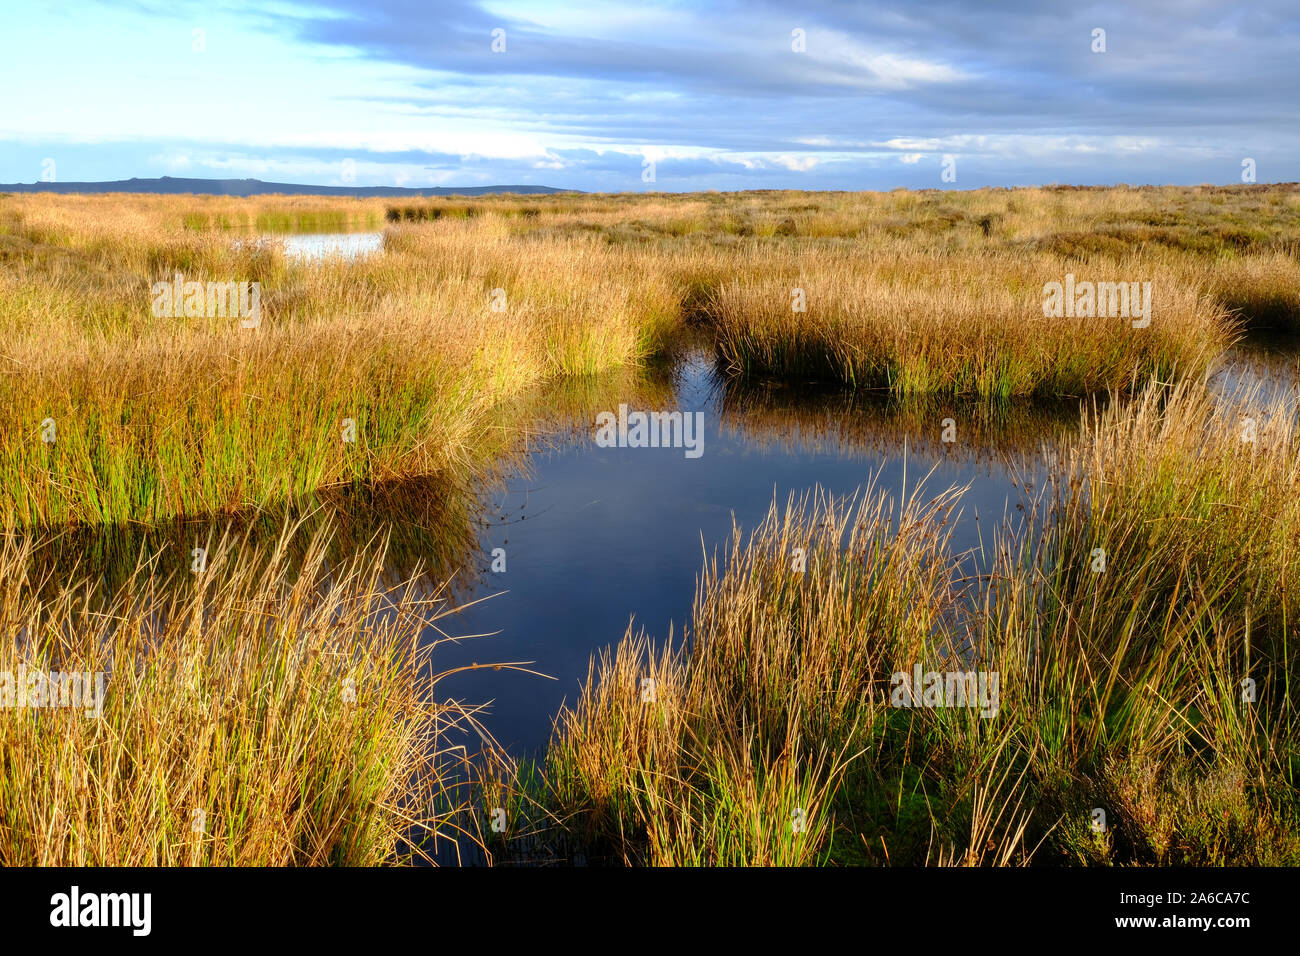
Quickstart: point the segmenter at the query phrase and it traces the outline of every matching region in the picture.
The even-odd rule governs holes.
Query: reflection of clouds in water
[[[1293,396],[1300,387],[1300,343],[1289,340],[1267,346],[1245,343],[1241,343],[1227,352],[1210,378],[1210,387],[1217,396],[1225,401],[1240,400],[1254,396],[1267,401],[1274,397]]]
[[[261,248],[279,245],[287,258],[301,262],[323,261],[329,259],[351,260],[383,251],[383,235],[381,232],[297,234],[279,236],[264,236],[246,240],[234,240],[231,248],[238,249],[246,247]]]
[[[286,257],[299,260],[317,260],[331,258],[353,259],[383,251],[383,237],[381,232],[359,233],[290,235],[283,238]]]

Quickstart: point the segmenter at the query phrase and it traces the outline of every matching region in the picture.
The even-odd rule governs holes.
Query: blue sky
[[[315,2],[40,1],[7,4],[0,19],[0,182],[35,182],[47,169],[61,182],[175,175],[321,184],[440,186],[528,183],[607,191],[773,188],[818,189],[959,188],[1046,183],[1225,183],[1241,181],[1242,160],[1252,158],[1259,182],[1300,181],[1300,14],[1295,0],[1045,3],[992,0],[900,2],[696,3],[506,0],[319,0]],[[1097,28],[1105,30],[1105,52],[1093,52]],[[941,178],[946,156],[956,179]]]

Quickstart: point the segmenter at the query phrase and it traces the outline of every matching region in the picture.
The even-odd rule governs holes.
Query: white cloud
[[[812,156],[804,156],[800,157],[789,155],[781,155],[773,159],[773,164],[792,171],[806,172],[818,165],[818,157]]]

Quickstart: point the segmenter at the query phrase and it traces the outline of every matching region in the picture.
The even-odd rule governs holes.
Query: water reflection
[[[901,454],[903,441],[917,458],[961,462],[988,475],[995,469],[1019,468],[1026,471],[1037,468],[1045,443],[1052,444],[1078,428],[1079,401],[998,403],[952,398],[899,400],[860,391],[835,388],[795,388],[777,384],[753,386],[736,381],[720,385],[719,408],[722,428],[760,447],[799,448],[806,452],[865,458]]]
[[[287,258],[303,261],[316,261],[328,258],[355,259],[382,251],[383,245],[383,236],[381,232],[357,233],[305,234],[284,236],[282,240]]]
[[[39,589],[57,589],[58,582],[87,577],[92,583],[89,599],[104,600],[144,565],[155,580],[185,581],[191,573],[196,547],[213,553],[222,541],[251,543],[268,553],[287,526],[295,531],[287,540],[289,571],[300,565],[319,532],[328,533],[327,564],[341,564],[361,552],[387,545],[383,585],[392,586],[414,579],[431,590],[448,581],[451,593],[468,594],[482,585],[474,581],[478,537],[482,531],[481,488],[451,483],[437,476],[354,488],[345,487],[322,490],[313,499],[279,511],[204,517],[157,526],[98,526],[13,532],[34,539],[28,579]],[[480,477],[487,486],[499,478],[487,472]]]
[[[1268,336],[1256,335],[1239,342],[1220,359],[1209,383],[1221,396],[1256,394],[1263,398],[1282,393],[1293,393],[1300,388],[1300,337],[1281,335]]]
[[[280,246],[289,260],[307,263],[320,262],[329,259],[352,260],[383,252],[383,235],[381,231],[350,233],[308,233],[268,236],[235,240],[232,245],[237,249],[244,246],[262,247],[274,245]]]
[[[662,639],[689,619],[696,577],[704,557],[728,539],[734,518],[748,529],[762,519],[773,499],[821,485],[833,494],[852,494],[876,477],[876,488],[897,494],[927,476],[925,487],[935,495],[954,484],[970,485],[952,539],[957,551],[979,549],[1042,471],[1043,450],[1078,428],[1079,403],[993,407],[983,403],[935,402],[918,405],[875,400],[842,392],[783,387],[754,388],[725,383],[703,353],[692,356],[677,369],[666,392],[622,395],[608,388],[570,398],[564,440],[530,451],[527,470],[509,476],[485,501],[495,518],[484,535],[480,597],[493,596],[443,623],[447,631],[498,632],[490,644],[494,657],[535,661],[538,669],[558,679],[554,684],[519,674],[474,671],[455,678],[455,697],[494,702],[484,722],[500,742],[519,755],[541,749],[548,739],[551,719],[564,699],[575,700],[593,651],[621,639],[630,619]],[[616,410],[621,401],[632,409],[704,413],[703,456],[688,460],[680,448],[601,448],[594,441],[596,413]],[[462,651],[465,662],[482,659],[488,645],[478,642]],[[490,554],[500,547],[505,570],[491,571]],[[449,667],[461,650],[448,646],[442,662]],[[945,424],[952,424],[951,441],[943,441]]]

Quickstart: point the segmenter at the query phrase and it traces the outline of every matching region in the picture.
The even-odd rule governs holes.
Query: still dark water
[[[1078,402],[998,408],[956,402],[903,405],[818,387],[727,388],[702,352],[685,359],[665,388],[608,390],[582,414],[558,448],[529,453],[526,464],[485,495],[485,529],[479,539],[482,554],[478,577],[461,602],[492,596],[438,623],[448,635],[498,633],[437,649],[439,670],[474,662],[525,661],[553,679],[490,669],[458,675],[440,684],[440,694],[471,702],[493,701],[483,723],[517,757],[540,751],[548,741],[552,720],[563,702],[576,703],[592,654],[624,637],[630,621],[660,641],[688,624],[696,580],[706,553],[718,552],[731,536],[733,517],[746,532],[756,526],[774,502],[818,487],[847,496],[870,485],[896,497],[926,477],[922,499],[969,483],[951,541],[958,552],[989,544],[1004,515],[1014,518],[1025,485],[1041,474],[1044,450],[1079,427]],[[616,412],[620,401],[634,410],[703,412],[702,455],[688,459],[682,448],[609,448],[596,445],[596,414]],[[490,571],[492,548],[505,549],[506,571]]]

